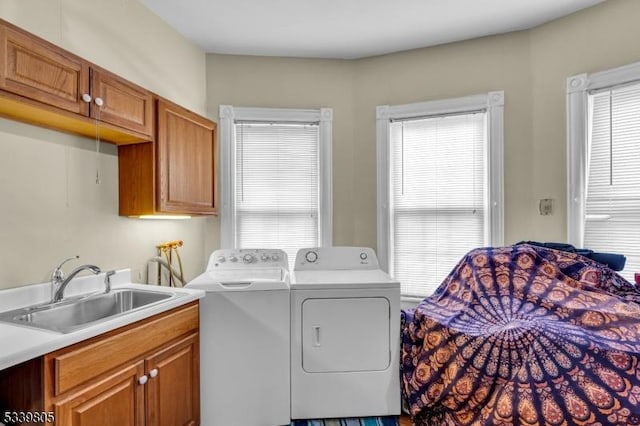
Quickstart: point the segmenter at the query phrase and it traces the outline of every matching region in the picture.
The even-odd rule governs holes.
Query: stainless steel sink
[[[148,290],[128,289],[115,289],[110,292],[73,299],[69,299],[58,303],[33,306],[0,313],[0,321],[2,321],[66,333],[104,321],[177,296],[175,293],[160,292]]]

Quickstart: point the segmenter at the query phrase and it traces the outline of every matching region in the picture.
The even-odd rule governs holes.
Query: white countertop
[[[57,332],[3,322],[0,323],[0,370],[13,366],[56,350],[160,313],[199,299],[205,296],[204,291],[181,288],[174,288],[151,285],[131,283],[130,270],[121,270],[111,277],[112,288],[130,288],[177,293],[177,297],[146,307],[128,313],[66,334]],[[0,291],[0,312],[6,311],[50,301],[50,283],[44,283],[9,289]],[[104,274],[76,278],[69,285],[65,297],[104,290]]]

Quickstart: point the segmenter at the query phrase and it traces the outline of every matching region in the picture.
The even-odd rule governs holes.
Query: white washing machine
[[[375,252],[369,248],[345,247],[300,249],[297,254],[291,285],[291,419],[311,419],[400,415],[399,355],[400,313],[400,284],[379,268]]]
[[[265,426],[288,425],[290,421],[290,303],[288,263],[286,253],[280,250],[223,249],[215,251],[210,257],[206,272],[188,283],[186,287],[206,290],[206,296],[200,302],[200,339],[201,425],[206,426]]]

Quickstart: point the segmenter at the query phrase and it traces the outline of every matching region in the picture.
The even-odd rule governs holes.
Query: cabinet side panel
[[[118,147],[119,181],[119,214],[123,216],[135,216],[154,213],[154,196],[155,192],[154,169],[154,146],[153,142],[148,142],[131,145],[123,145]]]
[[[29,412],[41,412],[44,408],[43,404],[42,385],[42,358],[36,358],[13,367],[0,371],[0,414],[6,411]]]

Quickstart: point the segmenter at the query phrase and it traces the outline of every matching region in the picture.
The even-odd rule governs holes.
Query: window
[[[222,232],[222,246],[226,248],[279,248],[286,252],[292,266],[299,248],[331,245],[331,133],[332,109],[304,110],[260,108],[244,108],[221,105],[220,110],[221,126]]]
[[[630,65],[590,75],[584,74],[571,77],[567,81],[568,129],[568,238],[570,243],[597,251],[624,254],[628,259],[622,275],[632,281],[634,272],[640,271],[640,169],[640,74],[640,63]]]
[[[488,94],[453,99],[395,106],[382,106],[377,109],[378,165],[378,253],[382,267],[401,282],[403,296],[421,298],[432,293],[458,262],[469,250],[483,246],[503,244],[503,167],[502,152],[503,92],[493,92]]]

